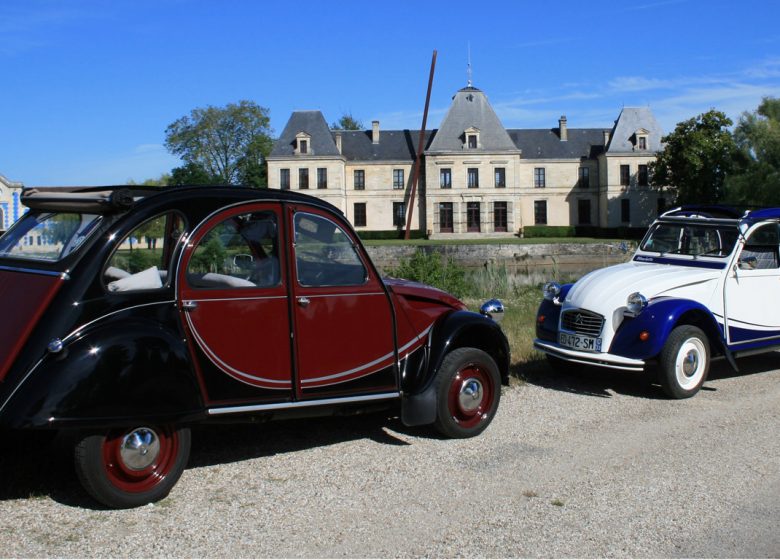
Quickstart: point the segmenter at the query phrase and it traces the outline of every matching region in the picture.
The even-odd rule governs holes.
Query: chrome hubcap
[[[125,466],[132,470],[143,470],[152,465],[159,455],[160,447],[159,438],[155,432],[149,428],[137,428],[123,437],[120,447],[120,453],[121,459]]]
[[[692,376],[696,371],[698,369],[699,361],[698,353],[694,350],[690,350],[687,354],[683,359],[682,370],[683,368],[683,373],[687,376]]]
[[[484,393],[482,385],[479,380],[473,378],[469,378],[462,383],[458,398],[460,408],[465,412],[471,412],[477,410],[482,403]]]

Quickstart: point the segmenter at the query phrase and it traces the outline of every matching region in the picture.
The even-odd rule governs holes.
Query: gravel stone
[[[585,370],[573,376],[557,376],[542,366],[523,384],[504,389],[495,422],[479,437],[466,440],[443,440],[429,429],[404,427],[397,419],[378,415],[245,425],[204,426],[194,429],[190,464],[170,496],[158,503],[127,511],[102,510],[79,489],[65,442],[33,434],[9,436],[0,463],[0,549],[3,557],[740,557],[780,557],[780,387],[777,353],[741,361],[738,376],[722,362],[715,364],[702,391],[692,399],[672,402],[640,375]]]

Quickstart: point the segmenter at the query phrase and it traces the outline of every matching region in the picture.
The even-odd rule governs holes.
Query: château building
[[[661,148],[662,131],[649,108],[623,108],[613,126],[606,128],[568,128],[565,115],[550,129],[505,129],[482,90],[469,86],[458,91],[438,129],[425,131],[422,165],[414,205],[412,228],[421,230],[431,237],[514,236],[530,225],[569,225],[611,227],[645,227],[666,203],[662,195],[649,187],[648,166]],[[321,111],[294,111],[268,158],[269,188],[304,190],[335,205],[345,213],[357,230],[396,230],[405,228],[420,130],[381,130],[379,121],[373,121],[371,131],[330,130]]]
[[[0,230],[5,231],[27,210],[21,205],[20,198],[23,187],[23,183],[8,180],[6,177],[0,174]]]

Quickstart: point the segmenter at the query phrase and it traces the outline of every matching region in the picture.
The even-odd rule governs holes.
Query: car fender
[[[79,427],[118,425],[128,421],[173,422],[197,418],[204,410],[202,395],[192,369],[186,344],[180,336],[151,319],[139,318],[113,322],[93,328],[64,345],[59,352],[47,354],[25,377],[3,405],[0,414],[0,424],[14,428]]]
[[[428,359],[425,369],[426,375],[421,378],[417,387],[407,388],[402,399],[402,420],[407,426],[429,424],[435,421],[436,413],[436,393],[433,381],[447,353],[457,348],[470,347],[481,349],[490,355],[496,361],[503,384],[508,384],[509,376],[510,352],[508,341],[498,324],[491,319],[477,313],[466,311],[454,311],[441,317],[430,332],[428,347]]]
[[[573,284],[566,284],[561,287],[561,291],[555,301],[546,299],[542,299],[536,315],[536,335],[538,339],[557,342],[558,338],[559,323],[562,307],[560,303],[566,296]]]
[[[631,358],[647,360],[658,356],[673,329],[680,324],[696,325],[703,330],[710,340],[711,350],[717,353],[726,351],[722,328],[715,317],[707,307],[694,300],[664,297],[653,300],[635,317],[626,317],[618,329],[610,347],[610,353]],[[647,341],[640,340],[641,333],[647,333]]]

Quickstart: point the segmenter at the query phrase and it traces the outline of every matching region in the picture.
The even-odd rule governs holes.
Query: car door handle
[[[306,307],[310,304],[310,300],[308,297],[300,296],[296,298],[298,303],[301,307]]]
[[[198,305],[196,301],[188,300],[187,300],[182,302],[182,309],[186,311],[197,309]]]

